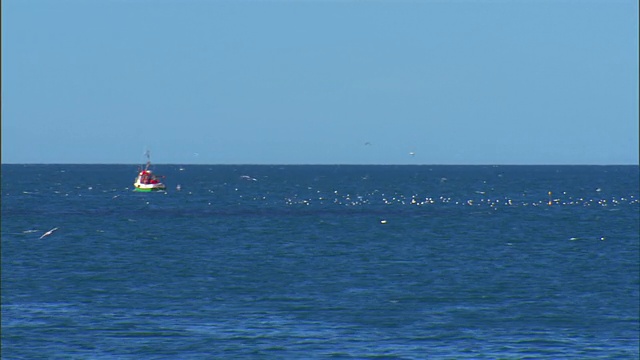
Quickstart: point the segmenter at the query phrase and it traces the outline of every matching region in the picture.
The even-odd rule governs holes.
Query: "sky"
[[[140,164],[147,149],[156,164],[450,164],[458,165],[631,164],[639,163],[638,0],[422,0],[298,0],[2,0],[2,163]]]

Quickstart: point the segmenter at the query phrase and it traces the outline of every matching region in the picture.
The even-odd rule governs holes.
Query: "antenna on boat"
[[[144,168],[144,157],[147,153],[148,151],[146,145],[143,149],[140,160],[139,160],[141,165],[139,165],[139,171],[142,171]]]
[[[145,152],[145,156],[147,160],[146,164],[145,171],[149,169],[150,165],[150,151],[147,149]]]

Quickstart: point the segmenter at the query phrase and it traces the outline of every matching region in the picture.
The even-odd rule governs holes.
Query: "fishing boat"
[[[144,168],[140,167],[138,174],[134,181],[134,191],[141,192],[148,192],[165,190],[166,187],[161,180],[165,177],[154,174],[150,168],[151,167],[150,154],[148,150],[145,154],[147,159],[146,165]]]

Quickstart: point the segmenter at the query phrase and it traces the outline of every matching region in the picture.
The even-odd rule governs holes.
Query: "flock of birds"
[[[640,200],[634,196],[614,198],[588,199],[582,197],[552,198],[551,196],[547,199],[542,198],[537,200],[527,201],[505,197],[481,197],[473,199],[457,199],[447,196],[432,197],[415,194],[408,196],[400,194],[387,194],[375,192],[371,194],[364,195],[339,194],[337,190],[330,196],[322,196],[318,190],[318,197],[300,196],[285,197],[285,204],[290,205],[301,205],[324,204],[330,203],[347,206],[358,206],[374,204],[387,205],[401,205],[424,206],[441,204],[479,207],[483,206],[493,208],[504,206],[512,207],[517,206],[592,206],[613,207],[625,204],[638,204]],[[255,200],[264,200],[264,198],[255,198]]]
[[[553,198],[549,192],[549,199],[542,199],[531,201],[516,200],[508,198],[495,198],[483,197],[475,199],[455,199],[445,196],[434,197],[422,196],[416,194],[409,196],[398,194],[388,195],[378,191],[365,195],[340,194],[336,189],[333,193],[323,195],[320,191],[316,190],[316,196],[300,196],[296,195],[284,198],[284,204],[290,206],[332,205],[347,206],[386,205],[426,206],[435,205],[458,205],[468,207],[487,207],[495,210],[499,207],[525,207],[530,206],[534,207],[555,206],[591,206],[610,207],[614,208],[621,205],[632,205],[640,203],[640,198],[633,196],[605,199],[591,199],[567,197],[563,199],[559,198]],[[242,201],[252,201],[269,202],[267,196],[260,196],[248,197],[240,195]],[[39,241],[54,234],[59,228],[55,227],[41,234]],[[41,232],[41,230],[23,230],[24,234]],[[387,220],[382,220],[380,224],[386,224]],[[253,177],[244,180],[255,181]]]

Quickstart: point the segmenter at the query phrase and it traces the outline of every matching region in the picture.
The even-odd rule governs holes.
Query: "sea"
[[[1,165],[1,359],[639,359],[640,323],[640,174],[638,165],[625,166],[261,165],[157,165],[152,169],[168,184],[165,192],[141,193],[132,191],[137,165]]]

